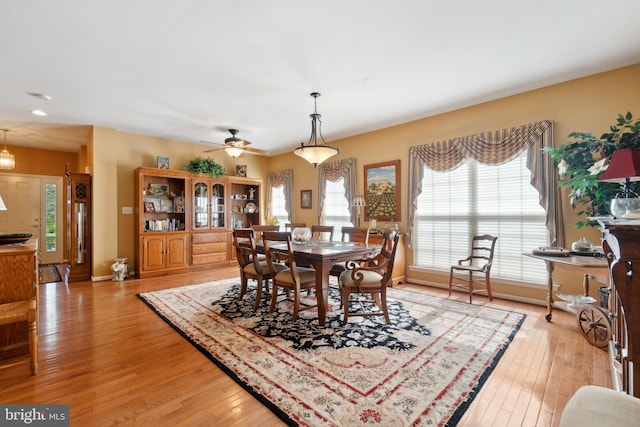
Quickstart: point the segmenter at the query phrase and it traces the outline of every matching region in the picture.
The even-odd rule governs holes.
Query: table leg
[[[326,322],[326,317],[328,305],[329,272],[330,272],[331,265],[319,261],[314,263],[314,267],[316,271],[316,294],[318,309],[318,320],[320,326],[324,326]]]
[[[553,273],[554,267],[553,262],[549,261],[545,261],[547,265],[548,279],[548,284],[547,307],[547,313],[544,318],[549,322],[552,320],[553,296],[552,297],[553,287]]]
[[[589,296],[589,276],[588,274],[584,274],[583,279],[583,284],[584,296]]]

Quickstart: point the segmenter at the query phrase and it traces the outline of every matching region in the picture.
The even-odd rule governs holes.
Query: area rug
[[[61,282],[62,280],[61,276],[55,264],[50,264],[48,265],[41,265],[39,268],[39,282],[42,283]]]
[[[302,312],[297,322],[291,324],[291,303],[281,302],[273,313],[268,313],[268,298],[264,298],[258,309],[254,310],[255,287],[239,301],[239,279],[224,280],[139,294],[141,299],[204,354],[291,426],[358,426],[373,425],[396,426],[455,426],[501,357],[525,318],[523,314],[453,301],[396,289],[389,289],[388,297],[391,325],[387,325],[382,316],[350,318],[347,327],[341,327],[342,314],[337,290],[330,289],[327,323],[323,328],[317,324],[317,313],[311,310]]]

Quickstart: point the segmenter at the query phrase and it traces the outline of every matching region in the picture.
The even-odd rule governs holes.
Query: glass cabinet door
[[[212,196],[211,205],[212,217],[211,228],[220,228],[225,227],[225,202],[224,185],[218,183],[212,184]]]
[[[209,228],[210,213],[209,212],[209,199],[208,184],[205,182],[195,182],[193,186],[193,228],[196,229],[205,229]]]

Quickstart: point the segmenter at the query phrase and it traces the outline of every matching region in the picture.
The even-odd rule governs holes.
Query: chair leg
[[[350,291],[348,288],[344,287],[342,288],[341,297],[341,303],[344,309],[343,322],[343,326],[347,324],[349,311],[349,303]]]
[[[452,284],[454,271],[453,268],[451,268],[449,282],[449,291],[448,296],[451,297],[452,291]]]
[[[28,325],[29,347],[31,363],[31,374],[33,375],[37,374],[38,364],[38,353],[37,349],[38,341],[37,329],[36,314],[36,310],[29,310],[28,315]]]
[[[274,311],[276,305],[277,299],[278,288],[275,282],[276,281],[273,281],[272,286],[272,295],[270,307],[269,311],[270,313]]]
[[[256,299],[254,305],[254,310],[258,308],[259,305],[262,298],[262,289],[264,282],[263,278],[260,275],[256,280],[256,289],[257,287],[256,294]]]
[[[294,304],[292,316],[292,322],[294,323],[297,321],[298,313],[300,305],[300,296],[301,290],[300,288],[296,286],[294,298]]]
[[[473,288],[473,273],[471,272],[469,272],[469,303],[472,304]]]
[[[485,278],[485,280],[489,301],[492,301],[491,287],[490,284],[490,274],[491,273],[487,272]]]
[[[248,279],[247,278],[245,274],[241,274],[241,287],[239,299],[240,300],[242,299],[246,292]]]

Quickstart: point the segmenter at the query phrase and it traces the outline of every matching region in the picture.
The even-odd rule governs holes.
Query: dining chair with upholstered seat
[[[386,288],[390,284],[395,255],[400,235],[394,230],[386,230],[383,236],[383,243],[380,251],[376,256],[364,260],[356,260],[348,265],[348,269],[341,273],[339,279],[339,286],[341,297],[341,304],[344,310],[343,325],[346,325],[349,316],[384,316],[387,323],[390,323],[387,305]],[[350,298],[351,294],[361,294],[356,301],[361,307],[360,311],[351,311]],[[378,310],[367,309],[363,304],[374,305]],[[370,298],[364,296],[370,294]]]
[[[287,291],[285,300],[293,300],[293,305],[292,322],[296,322],[299,311],[317,307],[317,304],[310,305],[301,301],[301,291],[304,289],[314,289],[316,285],[316,271],[312,268],[298,267],[294,255],[294,250],[292,244],[291,233],[287,232],[263,232],[263,243],[272,279],[272,296],[270,308],[270,312],[274,312],[278,299],[278,288],[282,288]],[[285,260],[288,268],[280,271],[277,270],[277,259]],[[293,291],[293,296],[290,297],[289,291]]]
[[[239,299],[243,298],[247,290],[248,280],[251,279],[256,281],[256,300],[253,308],[258,307],[262,298],[262,290],[264,286],[265,292],[269,292],[269,279],[272,279],[271,270],[266,258],[260,259],[258,255],[254,231],[253,229],[233,229],[233,244],[235,249],[240,270],[241,283],[241,287]],[[274,271],[281,271],[286,268],[283,264],[274,263]]]
[[[38,352],[37,348],[38,344],[37,323],[37,299],[35,296],[27,300],[0,304],[0,325],[5,325],[26,322],[28,329],[29,352],[31,375],[37,374],[38,364]]]
[[[314,239],[332,241],[334,232],[334,226],[328,225],[312,225],[311,230],[313,240]]]
[[[473,294],[486,291],[490,302],[492,299],[490,280],[490,276],[497,237],[489,235],[477,235],[472,238],[470,254],[467,258],[458,261],[457,264],[451,266],[449,282],[449,297],[451,296],[452,288],[455,287],[465,289],[469,294],[469,303],[472,303]]]
[[[369,229],[366,227],[349,227],[343,226],[341,230],[342,234],[341,240],[344,242],[355,242],[367,244],[369,235]],[[341,262],[332,266],[330,272],[330,276],[339,277],[341,273],[347,269],[346,262]]]

